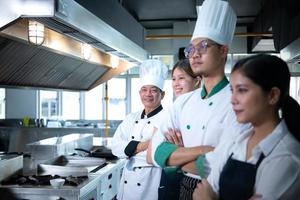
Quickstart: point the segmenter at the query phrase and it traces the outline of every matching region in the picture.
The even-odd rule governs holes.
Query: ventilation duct
[[[0,76],[0,84],[5,85],[71,89],[82,90],[88,90],[139,63],[148,57],[147,52],[141,47],[126,37],[121,33],[96,16],[73,0],[12,0],[8,1],[0,1],[0,7],[4,9],[0,13],[0,55],[4,60],[0,61],[0,70],[8,73]],[[70,44],[68,53],[48,48],[47,41],[41,46],[35,46],[30,44],[27,40],[27,27],[28,20],[33,20],[45,25],[51,35],[60,35],[58,39],[54,39],[58,42],[63,40]],[[85,43],[90,45],[97,51],[93,59],[89,60],[82,57],[75,52],[75,49]],[[109,63],[109,54],[115,55],[125,61],[120,63],[121,68],[112,69]],[[23,75],[19,74],[16,77],[17,71],[22,69]],[[27,75],[35,75],[34,77],[21,77]],[[93,62],[100,59],[101,63]],[[14,63],[14,67],[9,63]],[[45,84],[48,80],[50,84]]]

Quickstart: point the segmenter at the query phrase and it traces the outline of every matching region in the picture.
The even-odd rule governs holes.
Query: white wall
[[[36,104],[37,106],[37,92],[36,90],[24,89],[10,89],[8,88],[4,91],[6,91],[6,103],[5,101],[6,106],[5,111],[6,111],[5,115],[7,119],[12,118],[22,118],[25,116],[27,116],[31,118],[36,118],[37,109]]]
[[[173,45],[172,40],[168,39],[159,39],[155,40],[145,40],[144,47],[149,53],[151,55],[172,55],[173,49]],[[154,29],[150,30],[147,30],[147,35],[171,35],[173,34],[172,29]]]
[[[230,53],[239,53],[243,54],[247,53],[247,37],[240,37],[234,36],[230,49]],[[245,27],[237,27],[235,31],[237,33],[245,33],[247,32],[247,28]]]
[[[196,22],[177,22],[173,24],[173,34],[176,35],[192,35],[194,29],[195,23]],[[181,38],[179,39],[173,39],[173,52],[176,56],[177,58],[178,50],[179,48],[188,46],[188,45],[190,42],[191,38]]]

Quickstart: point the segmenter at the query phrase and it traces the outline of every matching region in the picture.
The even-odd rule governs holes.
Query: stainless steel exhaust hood
[[[56,88],[82,90],[88,90],[139,63],[148,57],[147,52],[141,47],[80,5],[72,0],[11,0],[9,1],[0,1],[1,8],[5,8],[0,14],[0,70],[8,73],[0,74],[0,84],[3,85]],[[34,20],[44,24],[49,30],[47,31],[53,35],[57,33],[61,34],[58,41],[62,38],[72,44],[70,52],[77,48],[79,44],[85,43],[89,44],[94,48],[96,53],[93,60],[86,60],[76,53],[63,52],[49,48],[50,43],[46,41],[42,46],[35,46],[28,43],[25,31],[27,20]],[[109,54],[113,54],[122,59],[117,69],[112,69],[109,60]],[[24,33],[19,35],[20,31]]]
[[[292,42],[280,51],[280,53],[283,59],[287,61],[289,63],[293,63],[299,61],[300,61],[300,38],[299,38]]]
[[[299,38],[292,42],[280,51],[280,54],[282,58],[283,59],[288,63],[290,71],[292,75],[299,76],[300,74],[300,38]]]

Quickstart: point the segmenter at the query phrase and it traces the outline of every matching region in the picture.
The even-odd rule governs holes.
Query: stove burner
[[[16,185],[14,184],[21,185],[32,185],[36,186],[41,185],[50,185],[50,180],[53,179],[57,178],[61,178],[65,179],[65,183],[64,185],[74,186],[78,186],[79,185],[86,180],[87,180],[88,176],[84,176],[74,177],[71,176],[67,177],[61,177],[57,175],[54,176],[50,175],[38,175],[28,176],[18,175],[14,175],[3,181],[0,183],[3,185]]]
[[[70,176],[65,178],[66,182],[67,185],[76,186],[80,185],[80,184],[88,178],[87,176],[83,176],[75,177]]]

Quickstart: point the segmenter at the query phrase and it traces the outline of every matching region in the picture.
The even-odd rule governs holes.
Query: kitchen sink
[[[97,171],[106,165],[106,160],[102,158],[85,157],[75,156],[59,156],[59,157],[47,161],[38,165],[38,174],[41,175],[49,175],[70,176],[76,177],[81,176],[86,176],[90,173],[93,173]]]

